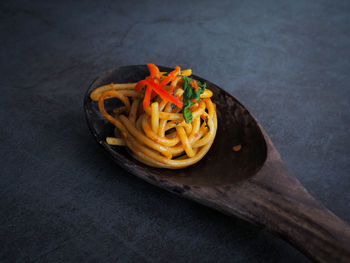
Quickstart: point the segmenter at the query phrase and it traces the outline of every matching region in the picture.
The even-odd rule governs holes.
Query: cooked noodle
[[[106,142],[111,145],[121,146],[126,145],[131,151],[134,158],[147,165],[160,168],[177,169],[186,167],[200,161],[209,150],[214,140],[217,129],[217,118],[215,105],[211,100],[213,93],[204,87],[196,100],[192,99],[190,105],[185,103],[184,92],[188,92],[188,85],[185,89],[184,78],[192,74],[191,70],[180,71],[179,67],[170,73],[160,72],[154,64],[148,64],[151,75],[144,80],[134,83],[115,84],[113,83],[96,88],[90,95],[92,100],[98,101],[98,106],[102,115],[116,127],[115,137],[107,137]],[[124,105],[114,109],[112,113],[108,113],[105,108],[105,99],[118,98]],[[197,81],[191,80],[192,93],[198,92]],[[186,104],[189,109],[185,109]]]

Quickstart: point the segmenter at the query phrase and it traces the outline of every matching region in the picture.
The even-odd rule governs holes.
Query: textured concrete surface
[[[215,211],[167,193],[129,175],[106,158],[89,133],[83,114],[82,103],[83,95],[89,84],[97,75],[107,69],[123,65],[153,62],[161,65],[191,67],[194,72],[230,91],[246,105],[267,130],[290,170],[314,196],[344,220],[350,224],[350,142],[349,138],[350,118],[350,1],[344,1],[195,1],[41,1],[0,1],[0,161],[0,262],[7,262],[172,262],[309,262],[305,257],[289,245],[261,229],[235,218],[230,218]]]

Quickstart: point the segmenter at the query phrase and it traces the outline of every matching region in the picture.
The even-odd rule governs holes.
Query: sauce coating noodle
[[[213,93],[205,87],[201,90],[201,94],[197,93],[197,99],[191,99],[191,104],[185,102],[188,95],[199,91],[197,85],[192,81],[193,90],[188,91],[189,87],[185,85],[185,78],[193,74],[190,69],[181,71],[178,66],[171,73],[162,72],[153,64],[148,64],[150,71],[150,76],[136,83],[109,84],[97,88],[89,94],[91,99],[98,102],[98,106],[102,115],[115,126],[115,137],[107,137],[106,142],[111,145],[115,145],[119,147],[125,146],[130,149],[134,158],[147,165],[159,168],[178,169],[187,167],[201,160],[209,150],[215,138],[217,126],[216,106],[211,100]],[[108,113],[105,108],[105,100],[115,98],[121,101],[124,105],[114,109],[112,113]]]

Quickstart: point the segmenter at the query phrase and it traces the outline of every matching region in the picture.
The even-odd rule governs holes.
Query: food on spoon
[[[99,109],[102,115],[116,127],[116,137],[107,137],[106,142],[111,145],[121,146],[126,145],[131,151],[134,158],[147,165],[160,168],[177,169],[189,166],[201,160],[209,150],[215,138],[217,126],[216,106],[211,100],[213,93],[206,88],[206,84],[192,78],[192,70],[188,69],[181,71],[180,67],[176,67],[172,72],[160,72],[157,66],[153,64],[147,64],[151,75],[136,83],[126,83],[116,84],[112,83],[97,88],[89,94],[91,99],[98,102]],[[105,100],[115,98],[123,102],[124,106],[115,108],[112,113],[108,113],[105,108]]]

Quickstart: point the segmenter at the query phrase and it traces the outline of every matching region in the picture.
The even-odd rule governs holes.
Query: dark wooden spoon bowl
[[[217,104],[218,124],[218,131],[213,145],[205,157],[199,163],[184,169],[172,170],[153,168],[145,165],[135,160],[124,147],[109,146],[105,141],[105,137],[112,135],[114,127],[99,113],[97,103],[91,100],[89,96],[92,90],[99,86],[113,82],[118,83],[136,82],[148,76],[148,67],[141,65],[122,67],[105,72],[91,84],[85,95],[84,104],[87,121],[90,129],[95,138],[116,163],[131,173],[155,185],[223,212],[263,226],[292,244],[312,259],[319,262],[350,262],[350,227],[318,202],[309,194],[296,178],[288,172],[278,152],[264,130],[256,120],[238,100],[228,93],[211,82],[196,76],[193,77],[207,83],[207,87],[214,92],[213,101]],[[233,152],[232,147],[238,144],[242,144],[242,150],[238,152]],[[166,67],[159,67],[161,71],[171,71]]]

